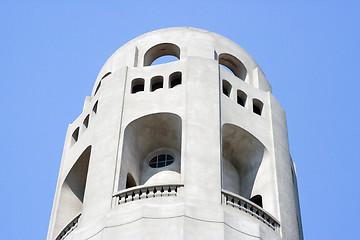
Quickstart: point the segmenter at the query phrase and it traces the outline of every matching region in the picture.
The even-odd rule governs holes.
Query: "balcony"
[[[78,225],[79,219],[81,215],[82,214],[79,214],[62,230],[56,239],[57,240],[61,240],[65,239],[65,237],[69,235]]]
[[[279,233],[280,227],[280,223],[272,215],[267,212],[262,208],[254,203],[238,195],[228,191],[224,190],[222,190],[222,203],[226,205],[228,205],[246,213],[258,219],[264,223],[276,232]]]
[[[173,197],[178,195],[178,189],[184,186],[183,184],[164,184],[166,185],[138,186],[134,187],[120,191],[113,195],[114,201],[115,199],[114,204],[115,206],[124,204],[130,202],[144,199],[162,197]]]

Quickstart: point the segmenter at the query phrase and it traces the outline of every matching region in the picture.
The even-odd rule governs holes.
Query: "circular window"
[[[149,166],[152,168],[159,168],[167,166],[173,163],[174,161],[174,157],[172,155],[166,154],[161,154],[152,158],[149,162]]]

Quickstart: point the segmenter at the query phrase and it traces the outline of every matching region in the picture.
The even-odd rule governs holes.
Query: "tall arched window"
[[[262,196],[258,194],[259,195],[256,195],[251,198],[250,197],[250,201],[251,201],[261,207],[263,207],[262,198]]]
[[[139,92],[144,91],[144,82],[145,82],[143,78],[137,78],[133,80],[131,84],[131,93],[133,94]]]
[[[253,99],[253,112],[259,115],[262,115],[263,103],[259,100],[257,99]]]
[[[239,90],[237,90],[237,103],[242,106],[245,107],[246,102],[247,98],[247,96],[243,91]]]
[[[230,97],[232,87],[230,83],[228,81],[224,80],[222,81],[223,85],[222,88],[223,86],[223,94],[224,94],[228,97]]]
[[[162,43],[157,45],[156,45],[151,48],[145,53],[144,58],[144,66],[149,66],[153,64],[155,60],[161,57],[168,56],[172,56],[176,58],[172,60],[179,60],[180,58],[180,49],[177,45],[170,43]]]
[[[73,144],[78,141],[79,133],[79,128],[78,126],[72,134],[71,143],[72,144]]]
[[[101,86],[102,80],[111,74],[111,72],[107,72],[101,79],[99,82],[94,94],[94,97],[96,95]]]
[[[132,175],[129,173],[127,174],[126,183],[126,189],[129,188],[137,186],[136,182]]]
[[[255,137],[244,129],[232,124],[225,123],[222,127],[222,153],[223,169],[222,167],[223,175],[223,189],[230,191],[248,199],[250,199],[254,191],[259,191],[259,186],[261,186],[260,179],[257,179],[258,172],[265,155],[266,150],[263,144]]]
[[[172,73],[169,77],[169,87],[172,88],[178,85],[181,85],[182,83],[182,73],[180,72],[176,72]]]
[[[88,169],[90,159],[91,151],[91,146],[88,146],[79,157],[68,173],[64,181],[61,186],[60,195],[57,205],[57,211],[55,224],[54,229],[54,234],[58,235],[62,229],[74,219],[78,215],[82,212],[82,207],[84,200],[87,179]]]
[[[158,89],[164,88],[163,87],[163,77],[161,76],[156,76],[152,78],[151,81],[151,90],[152,92]]]
[[[247,71],[243,63],[238,59],[232,55],[227,53],[223,53],[219,55],[219,64],[224,66],[230,70],[234,75],[243,80],[245,80],[247,73]]]
[[[128,172],[130,173],[137,185],[148,185],[166,183],[179,183],[181,179],[180,177],[181,167],[181,134],[182,132],[181,119],[178,115],[171,113],[157,113],[144,116],[135,120],[127,125],[124,132],[124,136],[122,152],[122,160],[120,168],[119,185],[118,190],[122,190],[129,186],[130,180]]]

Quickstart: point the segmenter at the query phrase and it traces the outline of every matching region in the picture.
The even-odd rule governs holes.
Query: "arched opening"
[[[166,56],[162,56],[156,59],[152,62],[151,66],[156,65],[168,63],[178,61],[179,59],[177,57],[169,55],[164,55]]]
[[[97,100],[93,107],[92,111],[96,114],[97,112],[98,105],[98,101]]]
[[[54,229],[55,236],[57,236],[62,229],[82,211],[82,206],[84,199],[88,169],[91,152],[91,146],[88,146],[83,152],[77,160],[67,175],[62,185],[60,192],[60,196],[58,204],[56,217]]]
[[[101,86],[101,81],[100,81],[95,91],[94,96],[96,95]]]
[[[73,144],[78,141],[79,133],[79,128],[78,126],[72,134],[71,143],[72,144]]]
[[[252,197],[251,196],[250,201],[251,201],[261,207],[263,207],[262,200],[262,196],[260,195],[256,195]]]
[[[137,78],[133,80],[131,84],[131,93],[134,94],[139,92],[144,91],[144,79],[142,78]]]
[[[102,80],[111,74],[111,72],[106,73],[104,76],[103,76],[99,82],[97,87],[94,93],[94,97],[98,91],[99,90],[101,86]]]
[[[230,83],[228,81],[224,80],[222,81],[223,89],[223,94],[224,94],[228,97],[230,97],[232,87]]]
[[[169,62],[169,58],[171,60],[175,60],[175,61],[180,59],[180,49],[177,45],[170,43],[161,43],[163,44],[159,44],[152,47],[145,53],[144,58],[144,66],[147,66],[154,65],[156,59],[166,56],[172,56],[176,58],[167,57],[167,61],[165,58],[165,62]],[[160,61],[158,64],[165,63],[161,61]]]
[[[107,72],[101,79],[101,80],[105,78],[111,74],[111,72]]]
[[[123,146],[120,171],[119,186],[119,190],[125,189],[127,184],[127,174],[131,173],[134,181],[140,185],[146,185],[166,183],[176,183],[180,182],[181,157],[181,119],[178,115],[170,113],[158,113],[144,116],[135,120],[128,125],[124,131]]]
[[[136,182],[132,175],[129,173],[127,174],[126,183],[126,189],[129,188],[137,186]]]
[[[83,124],[85,128],[88,128],[89,122],[89,118],[90,116],[89,113],[83,121]]]
[[[245,67],[241,61],[232,55],[227,53],[223,53],[219,55],[219,64],[224,66],[230,70],[234,75],[243,80],[245,80],[247,73],[247,71]]]
[[[151,90],[152,92],[157,90],[158,89],[164,88],[163,87],[163,77],[161,76],[156,76],[152,78],[151,81]]]
[[[172,88],[178,85],[181,85],[182,83],[182,73],[180,72],[176,72],[172,73],[169,77],[169,84],[170,88]]]
[[[224,124],[222,128],[222,148],[223,170],[223,189],[230,191],[248,199],[249,199],[253,196],[255,187],[256,187],[255,180],[261,164],[265,156],[265,147],[260,141],[244,129],[232,124]]]
[[[262,114],[263,104],[260,100],[256,99],[253,99],[253,112],[259,115],[261,115]]]
[[[247,98],[247,96],[243,91],[239,90],[237,90],[237,103],[242,106],[245,107],[246,102]]]

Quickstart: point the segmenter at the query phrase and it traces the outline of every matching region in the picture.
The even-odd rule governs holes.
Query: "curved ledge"
[[[79,219],[81,215],[81,213],[75,217],[60,233],[57,237],[56,240],[61,240],[63,239],[78,226]]]
[[[114,206],[120,205],[125,203],[142,199],[160,197],[177,196],[178,194],[178,189],[184,186],[184,184],[179,183],[175,183],[173,184],[169,184],[155,185],[145,186],[143,185],[130,188],[123,190],[118,192],[113,195],[114,201]]]
[[[234,193],[224,190],[222,190],[222,198],[223,204],[231,206],[247,213],[257,218],[263,222],[271,228],[278,233],[279,233],[280,226],[280,222],[274,217],[269,213],[264,210],[264,209],[252,202]]]

